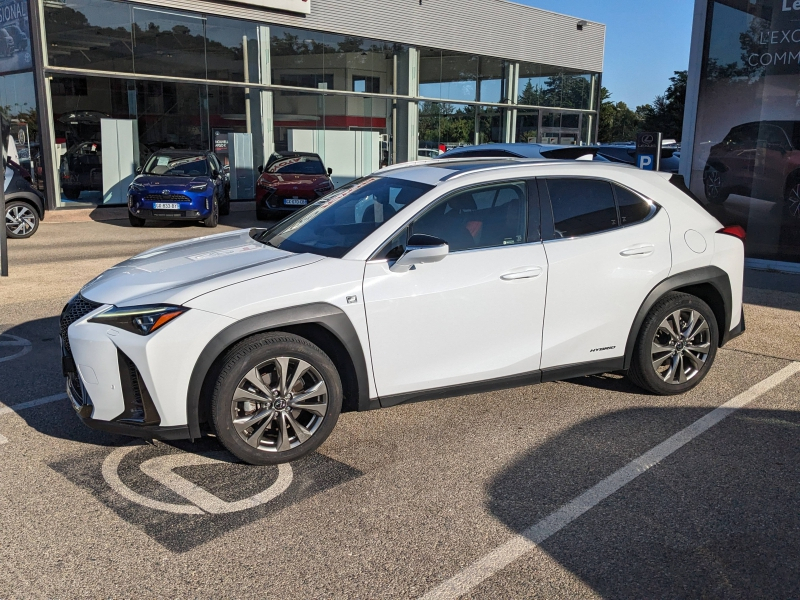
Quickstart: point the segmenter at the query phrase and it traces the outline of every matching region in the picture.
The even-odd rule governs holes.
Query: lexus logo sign
[[[242,3],[265,8],[285,11],[303,14],[311,14],[311,0],[238,0]]]
[[[648,146],[653,144],[654,140],[654,139],[653,135],[649,134],[644,134],[641,139],[642,144]]]

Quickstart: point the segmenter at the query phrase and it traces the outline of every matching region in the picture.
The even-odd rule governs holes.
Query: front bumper
[[[128,194],[128,205],[130,213],[140,218],[156,220],[199,220],[207,218],[211,214],[213,207],[213,196],[206,192],[199,193],[182,191],[159,199],[154,199],[158,194],[137,192]],[[178,209],[155,209],[155,204],[159,202],[177,204]]]
[[[199,354],[216,334],[234,321],[230,318],[194,309],[187,312],[150,336],[142,336],[104,324],[88,322],[92,317],[109,307],[77,297],[68,304],[62,316],[62,362],[64,374],[67,378],[67,392],[74,408],[81,419],[91,428],[149,439],[189,439],[188,420],[188,384]]]
[[[188,220],[195,221],[204,219],[209,217],[210,211],[190,210],[165,210],[143,209],[136,211],[131,209],[130,212],[134,215],[140,218],[150,220],[162,220],[169,221]]]

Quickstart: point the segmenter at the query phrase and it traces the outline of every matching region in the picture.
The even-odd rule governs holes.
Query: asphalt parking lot
[[[161,225],[132,230],[125,221],[45,223],[32,239],[10,241],[11,277],[0,283],[0,598],[500,598],[653,598],[658,597],[789,598],[800,594],[800,276],[748,272],[745,292],[747,333],[721,350],[706,381],[685,396],[650,397],[615,374],[343,415],[333,434],[317,453],[287,467],[252,467],[238,464],[211,438],[195,443],[144,443],[87,429],[80,424],[63,392],[57,322],[62,306],[83,284],[113,264],[150,247],[212,232],[193,225]],[[257,225],[250,212],[233,212],[216,231]]]

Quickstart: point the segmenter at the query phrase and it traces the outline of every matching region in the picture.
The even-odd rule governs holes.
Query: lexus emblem
[[[652,145],[654,141],[654,137],[653,136],[648,134],[649,135],[646,135],[642,136],[641,140],[643,145]]]
[[[170,191],[166,189],[163,189],[161,193],[166,196],[169,195],[170,195]]]

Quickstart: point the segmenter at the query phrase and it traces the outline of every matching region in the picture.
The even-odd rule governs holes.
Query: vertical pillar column
[[[259,164],[264,164],[269,156],[274,152],[274,106],[273,91],[260,90],[253,100],[258,104],[258,112],[261,127],[253,128],[254,142],[261,150],[261,156],[254,157]],[[271,79],[270,30],[268,26],[258,26],[258,81],[264,85],[271,85]]]
[[[419,140],[419,112],[418,103],[412,100],[406,101],[398,99],[396,112],[397,150],[396,163],[417,160]],[[417,97],[419,93],[419,51],[414,47],[408,49],[408,54],[398,56],[397,65],[398,72],[396,89],[398,94]]]

